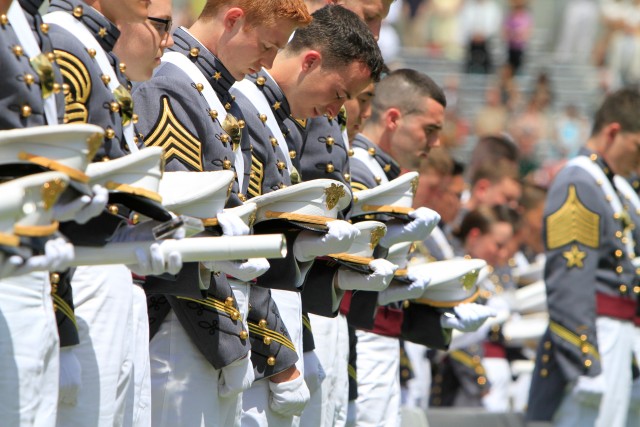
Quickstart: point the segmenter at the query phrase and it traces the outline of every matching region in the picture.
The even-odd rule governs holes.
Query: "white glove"
[[[226,212],[221,212],[217,214],[218,222],[223,231],[223,235],[228,236],[237,236],[246,235],[250,234],[250,230],[248,226],[243,222],[241,218],[234,214]]]
[[[251,258],[244,262],[238,261],[213,261],[203,262],[203,265],[208,269],[215,272],[223,272],[236,278],[244,282],[250,281],[264,274],[270,267],[268,260],[264,258]]]
[[[346,221],[336,220],[327,223],[328,231],[323,235],[306,231],[301,232],[296,239],[294,245],[294,253],[297,260],[301,262],[305,262],[310,261],[316,257],[336,253],[340,253],[348,251],[356,237],[360,234],[359,229]]]
[[[310,398],[310,393],[302,375],[290,381],[280,383],[276,383],[269,381],[270,394],[269,403],[270,408],[279,415],[287,417],[302,415],[303,410]]]
[[[134,274],[142,276],[153,275],[159,275],[167,272],[171,274],[176,274],[182,269],[182,258],[180,253],[176,251],[169,253],[166,258],[159,243],[155,242],[147,248],[142,246],[135,249],[137,264],[128,265],[128,267]]]
[[[60,367],[59,374],[59,402],[68,405],[75,405],[77,402],[78,393],[81,386],[82,369],[79,361],[74,352],[72,347],[60,347],[59,362]]]
[[[93,196],[84,195],[66,203],[57,203],[53,208],[53,217],[59,221],[68,221],[73,220],[79,224],[83,224],[87,222],[92,218],[100,214],[106,206],[108,202],[108,198],[109,194],[107,189],[99,185],[94,185],[92,188]]]
[[[496,311],[492,308],[482,305],[474,303],[465,303],[454,307],[455,315],[448,313],[443,314],[441,318],[441,326],[444,328],[451,328],[459,330],[463,332],[472,332],[478,329],[488,318],[497,315]]]
[[[222,368],[221,371],[218,383],[218,392],[221,397],[226,398],[237,395],[250,388],[254,380],[254,373],[253,366],[250,359],[250,351],[245,357],[234,362],[229,365]]]
[[[23,275],[36,271],[61,271],[66,269],[75,256],[73,244],[66,242],[62,237],[46,241],[43,255],[39,255],[24,259],[16,254],[5,259],[0,267],[0,277],[6,277]]]
[[[598,408],[605,389],[605,385],[603,375],[601,374],[594,377],[582,376],[578,377],[572,391],[578,401],[588,406],[594,407]]]
[[[438,213],[425,207],[421,207],[407,214],[413,220],[407,224],[401,223],[395,223],[391,224],[387,223],[387,233],[381,239],[379,243],[382,246],[388,248],[397,243],[415,241],[421,241],[427,238],[432,231],[438,224],[441,218]]]
[[[326,374],[319,359],[314,351],[303,352],[304,366],[304,379],[309,390],[310,394],[312,394],[319,389],[326,376]]]
[[[424,292],[431,279],[430,277],[420,277],[410,274],[407,276],[411,282],[410,284],[396,286],[396,285],[388,287],[380,292],[378,295],[378,305],[385,305],[394,302],[419,298]]]
[[[337,284],[340,289],[349,290],[382,291],[387,287],[394,277],[394,273],[398,268],[398,266],[385,259],[374,259],[369,263],[369,267],[374,271],[368,275],[344,268],[338,269],[338,280]]]

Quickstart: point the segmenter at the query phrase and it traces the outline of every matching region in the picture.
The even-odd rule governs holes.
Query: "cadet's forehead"
[[[388,13],[390,5],[393,2],[390,0],[344,0],[344,6],[356,13],[363,19],[384,18]]]

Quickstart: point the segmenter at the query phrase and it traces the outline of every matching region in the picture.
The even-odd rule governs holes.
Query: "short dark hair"
[[[628,87],[619,90],[607,96],[598,110],[595,115],[592,136],[601,131],[604,127],[612,123],[619,123],[621,127],[621,132],[640,132],[640,92],[636,89]]]
[[[370,71],[373,80],[378,81],[383,67],[384,61],[376,40],[370,30],[356,14],[342,6],[330,4],[312,13],[313,20],[308,26],[296,30],[293,37],[285,48],[284,52],[294,54],[306,49],[318,50],[322,54],[323,65],[332,68],[346,66],[354,62],[360,62],[366,65]]]
[[[398,108],[404,113],[416,110],[420,108],[421,99],[425,97],[432,99],[444,107],[446,107],[446,97],[442,88],[435,83],[430,77],[425,74],[412,69],[399,69],[390,73],[379,82],[376,87],[376,94],[372,103],[371,122],[378,120],[382,113],[390,108]]]
[[[464,217],[459,227],[454,232],[454,236],[465,242],[471,230],[477,228],[483,235],[489,233],[493,224],[503,222],[509,223],[514,230],[518,222],[518,213],[506,206],[498,205],[500,206],[481,206],[467,213]]]

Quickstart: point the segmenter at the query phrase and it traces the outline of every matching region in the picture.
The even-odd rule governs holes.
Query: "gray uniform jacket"
[[[628,215],[615,215],[596,179],[580,167],[565,167],[556,177],[548,193],[544,216],[543,230],[546,254],[545,277],[550,325],[539,345],[530,393],[527,417],[533,420],[550,420],[559,405],[566,384],[581,375],[594,376],[602,373],[595,319],[607,309],[615,311],[606,315],[632,321],[636,308],[639,279],[625,249],[624,228],[635,226]],[[605,161],[584,148],[580,154],[591,158],[605,173],[608,179],[614,178]],[[628,204],[622,196],[622,204]]]

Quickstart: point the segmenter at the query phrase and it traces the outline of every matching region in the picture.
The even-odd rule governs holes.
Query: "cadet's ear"
[[[228,10],[224,15],[223,19],[223,23],[225,30],[229,32],[233,32],[235,28],[240,29],[244,25],[245,21],[245,13],[242,9],[237,7],[233,7]]]
[[[301,67],[303,72],[307,73],[315,68],[320,66],[322,62],[322,57],[321,53],[315,50],[310,50],[304,54]]]
[[[385,127],[393,132],[397,129],[399,121],[403,115],[398,108],[393,107],[386,110],[384,114]]]

